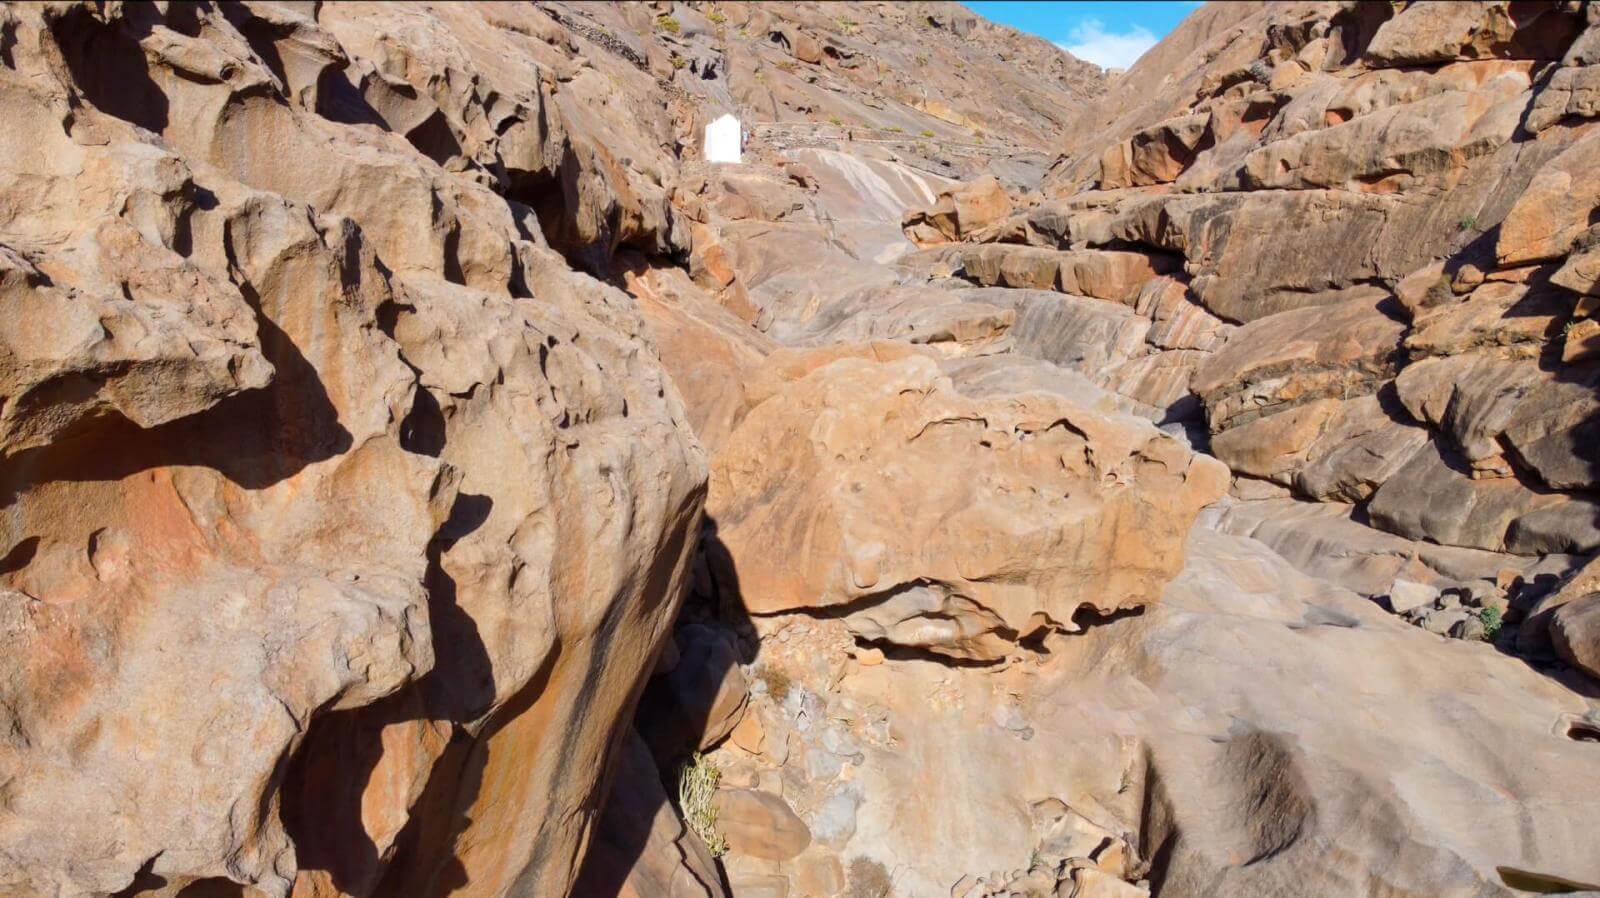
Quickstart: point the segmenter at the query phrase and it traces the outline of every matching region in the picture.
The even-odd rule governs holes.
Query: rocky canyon
[[[1284,0],[1201,4],[1127,71],[1106,70],[951,3],[575,2],[57,2],[0,3],[0,898],[1201,898],[1471,898],[1600,890],[1600,1]],[[731,114],[742,134],[738,163],[706,160],[706,126]]]

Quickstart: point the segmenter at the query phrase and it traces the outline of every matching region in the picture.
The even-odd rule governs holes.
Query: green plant
[[[1477,220],[1475,215],[1468,214],[1459,220],[1459,229],[1463,231],[1473,230],[1477,229]]]
[[[885,130],[891,133],[904,133],[904,129],[899,126],[888,126]]]
[[[712,800],[720,783],[721,772],[714,762],[696,752],[679,770],[679,806],[686,824],[704,843],[714,857],[721,857],[728,849],[726,840],[716,828],[717,811]]]
[[[837,126],[842,124],[842,119],[835,115],[828,118],[829,123]]]
[[[1478,616],[1484,627],[1483,641],[1492,641],[1503,625],[1502,612],[1498,606],[1488,605],[1478,611]]]
[[[924,129],[919,132],[921,137],[928,138],[934,137],[935,133],[932,129]]]
[[[656,18],[656,23],[657,27],[671,34],[678,34],[681,30],[681,25],[676,19],[667,14],[662,14]]]
[[[707,14],[707,18],[712,22],[719,25],[726,22],[726,16],[719,11],[713,10]]]
[[[846,17],[839,17],[834,20],[838,26],[845,31],[849,31],[856,27],[857,23],[854,21]]]
[[[781,669],[764,664],[758,671],[757,676],[766,685],[768,694],[775,703],[783,703],[792,689],[793,683],[789,675]]]
[[[882,863],[864,856],[858,856],[851,860],[848,868],[849,898],[888,898],[892,884],[887,869]]]
[[[672,65],[675,70],[684,68],[687,64],[687,60],[680,55],[674,54],[671,58]]]

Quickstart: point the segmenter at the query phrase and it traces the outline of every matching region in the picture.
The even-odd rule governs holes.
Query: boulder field
[[[1108,72],[950,3],[252,3],[0,3],[0,895],[6,898],[1010,898],[1600,895],[1600,886],[1600,159],[1600,5],[1592,1],[1206,3],[1125,72]],[[702,160],[703,126],[731,112],[747,133],[741,164]]]

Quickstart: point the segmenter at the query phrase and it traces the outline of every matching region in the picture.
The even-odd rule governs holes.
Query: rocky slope
[[[0,893],[9,896],[774,896],[1503,895],[1600,890],[1600,808],[1582,789],[1600,774],[1600,593],[1592,450],[1595,168],[1588,164],[1600,6],[1487,2],[1209,4],[1118,79],[950,4],[45,4],[0,8],[0,425]],[[700,128],[731,110],[751,131],[744,165],[700,160]]]

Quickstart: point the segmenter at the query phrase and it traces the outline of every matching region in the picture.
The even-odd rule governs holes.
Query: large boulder
[[[799,608],[845,614],[860,637],[967,658],[997,658],[1028,633],[1070,628],[1081,607],[1103,614],[1153,601],[1181,558],[1177,545],[1199,508],[1221,495],[1223,469],[1142,421],[1099,413],[1057,395],[1031,392],[972,399],[958,393],[931,358],[903,348],[774,355],[787,368],[770,379],[770,393],[746,417],[716,458],[710,505],[720,556],[719,586],[732,589],[755,615]]]
[[[920,245],[962,240],[1007,217],[1013,209],[1013,203],[998,180],[991,176],[986,176],[971,183],[941,191],[935,204],[930,209],[907,212],[903,222],[907,235]]]
[[[1554,649],[1562,658],[1591,676],[1600,678],[1600,594],[1590,594],[1558,608],[1551,616],[1549,625]]]

